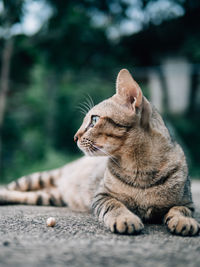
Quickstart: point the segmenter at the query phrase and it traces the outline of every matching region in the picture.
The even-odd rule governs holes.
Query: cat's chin
[[[105,156],[105,154],[104,154],[100,151],[88,151],[82,150],[85,155],[91,157],[101,156]]]
[[[87,156],[93,157],[98,156],[106,156],[106,153],[102,151],[100,147],[96,146],[95,147],[91,146],[91,149],[80,146],[82,145],[78,142],[77,141],[78,148]]]

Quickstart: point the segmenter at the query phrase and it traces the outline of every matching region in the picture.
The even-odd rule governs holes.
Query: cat
[[[173,141],[161,117],[157,111],[143,95],[141,88],[126,69],[122,69],[117,76],[116,87],[116,92],[111,98],[107,99],[95,106],[87,113],[79,130],[74,136],[74,140],[86,156],[55,170],[35,173],[12,182],[0,191],[0,204],[20,204],[66,206],[78,211],[92,211],[113,233],[128,234],[138,234],[144,229],[144,223],[164,223],[171,233],[186,236],[193,236],[198,234],[200,230],[200,225],[192,216],[194,211],[187,165],[183,151],[179,145]]]

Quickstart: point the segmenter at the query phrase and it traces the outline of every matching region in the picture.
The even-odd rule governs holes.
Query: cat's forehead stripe
[[[133,120],[133,116],[130,117],[125,111],[123,107],[120,105],[116,103],[111,99],[108,99],[98,104],[91,109],[88,114],[90,118],[91,115],[97,115],[103,118],[104,117],[111,119],[109,122],[112,123],[113,121],[115,124],[115,126],[118,125],[118,127],[130,128],[130,127],[132,124]]]
[[[117,108],[115,104],[112,102],[108,100],[106,100],[98,104],[92,108],[92,111],[96,111],[101,113],[104,112],[102,113],[112,112]]]
[[[116,127],[122,128],[126,128],[130,129],[131,127],[131,125],[123,125],[116,122],[112,119],[108,117],[101,117],[111,124]]]

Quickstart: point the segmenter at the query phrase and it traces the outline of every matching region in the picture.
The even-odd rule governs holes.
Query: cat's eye
[[[91,121],[90,126],[92,127],[98,122],[99,118],[99,116],[95,115],[94,114],[91,118]]]

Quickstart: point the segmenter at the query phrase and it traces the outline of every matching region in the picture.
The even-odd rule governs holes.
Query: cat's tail
[[[13,191],[13,190],[25,192],[26,191],[30,191],[39,190],[45,188],[52,187],[56,185],[56,180],[61,176],[62,170],[63,169],[55,169],[55,170],[40,172],[35,173],[25,176],[22,177],[10,183],[6,186],[6,189],[9,190]]]

